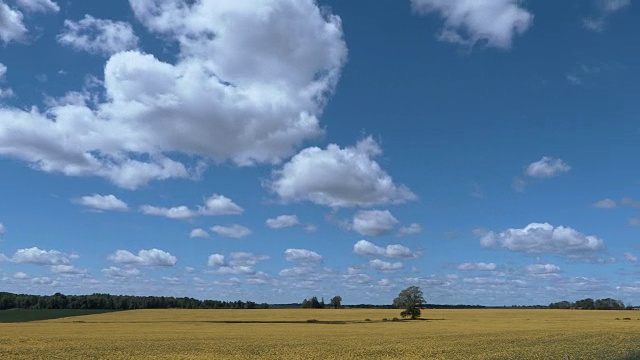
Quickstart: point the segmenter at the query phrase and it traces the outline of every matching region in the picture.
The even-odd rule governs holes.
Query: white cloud
[[[113,254],[107,257],[108,260],[118,263],[125,264],[134,264],[148,266],[161,266],[168,267],[173,266],[177,263],[177,258],[169,253],[162,250],[156,249],[155,248],[150,250],[140,250],[137,255],[125,250],[118,250]]]
[[[39,285],[54,285],[59,283],[57,282],[52,280],[51,278],[47,277],[38,277],[31,279],[32,284]]]
[[[235,252],[230,254],[231,261],[228,263],[233,266],[252,266],[256,264],[261,261],[268,260],[270,256],[262,255],[258,255],[248,252]]]
[[[369,262],[369,264],[372,269],[384,272],[390,272],[398,270],[402,268],[403,266],[404,265],[400,262],[393,263],[380,260],[381,259],[374,259]]]
[[[209,233],[205,230],[200,228],[195,228],[197,229],[193,229],[190,233],[190,238],[208,238],[210,237]]]
[[[209,256],[208,261],[208,266],[226,266],[225,257],[224,255],[218,254],[213,254]]]
[[[483,247],[488,248],[503,248],[512,251],[532,254],[551,253],[562,255],[571,258],[581,258],[592,257],[596,253],[605,250],[604,241],[594,236],[587,236],[569,227],[565,227],[561,226],[555,227],[547,223],[532,223],[521,229],[509,229],[499,233],[489,232],[481,236],[480,242]]]
[[[532,264],[525,267],[525,271],[530,274],[553,274],[558,273],[562,270],[559,266],[551,264]]]
[[[14,96],[13,89],[9,88],[4,89],[0,87],[0,99],[5,98],[13,97]],[[4,64],[0,63],[0,83],[3,81],[8,69],[7,68]]]
[[[141,212],[147,215],[161,216],[173,219],[185,220],[200,216],[236,215],[241,214],[244,210],[230,199],[222,195],[214,194],[205,200],[205,206],[199,206],[196,210],[183,205],[169,208],[163,207],[158,207],[150,205],[144,205],[140,207]]]
[[[525,174],[531,177],[540,178],[548,178],[556,176],[570,171],[571,167],[567,163],[562,160],[544,156],[541,160],[532,163],[528,165],[525,171]]]
[[[310,201],[317,204],[338,207],[370,206],[378,204],[403,203],[409,200],[415,200],[417,196],[404,186],[396,186],[391,178],[372,157],[379,156],[382,152],[379,145],[370,137],[358,142],[355,147],[340,148],[337,144],[330,144],[325,151],[317,147],[311,147],[303,150],[296,155],[279,170],[274,172],[268,187],[282,199],[286,201]]]
[[[2,237],[5,233],[5,227],[3,223],[0,223],[0,237]]]
[[[626,196],[621,199],[621,204],[628,207],[636,208],[640,208],[640,201],[636,200],[633,199],[633,198]]]
[[[22,13],[9,7],[5,2],[0,2],[0,39],[3,43],[7,44],[12,41],[19,41],[23,40],[27,33],[27,30],[23,22],[23,17]]]
[[[59,12],[60,8],[56,3],[50,0],[17,0],[17,5],[23,9],[27,11],[34,12],[44,12],[42,13],[51,12]]]
[[[388,233],[400,222],[393,216],[389,210],[368,210],[366,211],[358,211],[353,218],[352,227],[353,229],[362,235],[375,236],[383,235]]]
[[[625,253],[624,256],[625,261],[632,262],[636,262],[638,261],[638,257],[630,253]]]
[[[320,136],[323,132],[318,119],[337,83],[347,55],[340,19],[317,6],[314,0],[268,0],[183,2],[170,0],[131,0],[130,4],[137,18],[152,32],[168,40],[177,42],[179,51],[173,63],[164,62],[150,54],[133,51],[120,52],[110,57],[104,68],[104,89],[94,89],[89,95],[107,94],[105,99],[89,106],[82,104],[51,104],[44,109],[0,108],[0,155],[21,160],[42,171],[60,173],[70,176],[99,176],[109,180],[118,186],[133,189],[146,185],[149,181],[173,178],[198,178],[203,170],[202,164],[229,161],[242,166],[260,163],[277,163],[290,156],[306,140]],[[1,33],[5,42],[16,36],[6,36],[6,25]]]
[[[14,279],[25,280],[25,279],[29,279],[30,277],[29,275],[23,272],[16,272],[13,276]]]
[[[119,199],[115,196],[111,194],[105,195],[94,194],[90,196],[84,196],[77,200],[79,204],[99,210],[122,211],[128,211],[128,205],[123,201]]]
[[[72,265],[54,265],[50,267],[51,271],[58,274],[84,274],[88,271],[81,269],[79,269]]]
[[[496,270],[497,267],[495,263],[490,263],[479,262],[475,263],[466,263],[460,264],[457,268],[459,269],[457,270],[468,271],[492,271]]]
[[[306,277],[314,272],[314,268],[302,266],[300,267],[286,268],[280,271],[278,275],[285,277]]]
[[[106,268],[101,270],[103,274],[104,274],[111,277],[120,278],[124,278],[137,277],[141,275],[141,271],[135,268],[124,269],[112,266],[108,268]]]
[[[533,22],[533,15],[528,11],[520,6],[520,0],[502,0],[480,1],[458,0],[411,0],[412,10],[421,14],[438,13],[444,20],[444,26],[438,36],[439,40],[460,44],[466,46],[472,46],[480,42],[486,42],[487,46],[506,49],[510,48],[514,37],[525,33],[531,26]]]
[[[305,249],[287,249],[284,253],[286,260],[290,262],[309,263],[318,263],[322,262],[323,258],[321,255],[313,251]]]
[[[364,240],[360,240],[354,244],[353,249],[354,253],[364,256],[382,256],[390,258],[403,258],[405,259],[416,258],[418,254],[414,253],[408,248],[404,246],[397,244],[393,245],[389,245],[385,247],[381,247],[374,244],[368,241]]]
[[[299,224],[299,221],[296,215],[281,215],[274,218],[266,219],[266,225],[273,229],[279,229],[294,226]]]
[[[603,209],[611,209],[616,207],[617,206],[616,202],[608,198],[602,200],[595,202],[597,203],[592,204],[593,207]]]
[[[61,44],[72,47],[74,49],[108,56],[120,52],[137,48],[138,39],[129,23],[109,20],[105,19],[97,19],[89,15],[85,15],[83,19],[79,21],[65,20],[63,32],[58,35],[57,39]]]
[[[413,223],[408,226],[403,226],[399,229],[398,234],[400,236],[405,236],[417,234],[422,232],[423,230],[421,225],[416,223]]]
[[[583,19],[583,24],[586,29],[597,32],[602,32],[609,17],[614,13],[622,10],[629,7],[631,4],[631,0],[597,0],[595,3],[597,14],[592,17],[590,17]]]
[[[75,258],[75,255],[70,254],[66,254],[56,250],[43,250],[36,247],[30,248],[18,249],[11,260],[17,263],[24,263],[40,265],[65,265],[70,263],[71,259]]]
[[[212,227],[211,230],[221,236],[225,237],[238,238],[238,239],[243,238],[249,236],[252,232],[250,229],[241,225],[236,224],[229,226],[223,226],[217,225]]]

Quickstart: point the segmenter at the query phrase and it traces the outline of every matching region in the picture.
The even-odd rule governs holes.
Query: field
[[[624,311],[519,310],[511,309],[455,310],[423,310],[423,321],[381,321],[398,316],[399,310],[343,309],[339,310],[299,309],[268,310],[140,310],[108,313],[25,323],[0,323],[0,359],[86,359],[90,358],[113,359],[145,358],[152,359],[452,359],[567,359],[616,359],[640,348],[640,312]],[[312,318],[319,322],[306,322]]]
[[[76,316],[81,316],[109,312],[112,310],[73,310],[57,309],[37,310],[15,309],[7,310],[0,311],[0,323],[11,322],[26,322],[40,320],[62,318]]]

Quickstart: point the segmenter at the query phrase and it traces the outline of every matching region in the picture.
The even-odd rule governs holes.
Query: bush
[[[397,317],[395,317],[391,320],[395,322],[400,321]]]
[[[308,323],[317,323],[320,321],[316,319],[309,319],[305,321]]]
[[[363,321],[368,322],[372,321],[370,320],[372,319],[367,318]]]
[[[384,322],[389,321],[387,318],[383,318],[382,321]]]

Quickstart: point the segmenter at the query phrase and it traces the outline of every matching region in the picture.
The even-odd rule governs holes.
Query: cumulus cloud
[[[111,267],[102,269],[101,272],[106,275],[111,277],[120,278],[124,278],[137,277],[141,275],[141,273],[139,269],[133,268],[124,269],[112,266]]]
[[[532,163],[527,166],[525,173],[528,176],[536,178],[548,178],[556,176],[570,171],[571,167],[567,163],[560,159],[545,156],[540,160]]]
[[[77,256],[72,254],[66,254],[56,250],[43,250],[37,247],[18,249],[11,259],[14,262],[41,265],[66,265],[70,263],[72,259],[78,258]]]
[[[481,1],[455,0],[411,0],[412,9],[417,13],[424,14],[436,13],[444,19],[444,26],[438,36],[439,40],[468,46],[472,46],[479,42],[486,43],[487,46],[505,49],[510,48],[514,37],[524,34],[531,26],[533,22],[533,15],[520,5],[520,0],[503,0]]]
[[[266,219],[266,225],[273,229],[280,229],[297,225],[300,223],[296,215],[281,215],[274,218]]]
[[[603,240],[591,235],[587,236],[569,227],[560,226],[555,227],[547,223],[532,223],[521,229],[508,229],[499,233],[489,232],[481,236],[480,242],[483,248],[503,248],[511,251],[532,254],[551,253],[565,256],[571,258],[583,258],[592,257],[597,253],[603,251],[605,248]]]
[[[23,272],[16,272],[13,276],[14,279],[22,280],[29,279],[30,277],[29,275]]]
[[[146,215],[150,215],[166,217],[172,219],[187,220],[199,216],[237,215],[241,214],[244,210],[230,199],[222,195],[214,194],[205,200],[205,205],[194,209],[188,207],[183,205],[169,208],[165,207],[160,207],[149,205],[144,205],[140,207],[140,211]]]
[[[366,211],[358,211],[354,216],[352,224],[353,229],[362,235],[375,236],[383,235],[389,233],[400,222],[393,216],[389,210],[368,210]]]
[[[0,87],[0,99],[5,98],[13,97],[14,95],[13,90],[10,88],[4,88]],[[0,63],[0,83],[3,81],[8,69],[7,68],[4,64]]]
[[[65,20],[63,32],[57,36],[58,42],[64,45],[69,46],[76,50],[85,51],[91,53],[100,54],[108,56],[122,51],[131,50],[137,48],[138,38],[134,33],[131,24],[124,22],[114,21],[106,19],[97,19],[89,15],[85,15],[83,19],[79,21]]]
[[[174,266],[177,262],[177,258],[169,253],[162,250],[156,249],[155,248],[150,250],[140,250],[137,255],[134,254],[126,250],[118,250],[113,254],[107,257],[108,260],[118,263],[132,265],[156,266],[169,267]]]
[[[11,8],[5,2],[0,2],[0,40],[5,44],[14,41],[20,41],[24,39],[27,33],[27,30],[23,22],[23,14],[20,12]]]
[[[208,257],[208,266],[225,266],[226,264],[225,260],[225,256],[220,254],[213,254]]]
[[[559,266],[551,264],[530,264],[532,265],[528,265],[524,268],[527,273],[532,274],[553,274],[558,273],[562,270]]]
[[[90,196],[84,196],[76,200],[77,203],[97,210],[106,211],[128,211],[128,205],[123,201],[119,199],[115,196],[111,194],[105,195],[94,194]]]
[[[214,272],[215,274],[224,275],[251,274],[255,274],[254,265],[261,261],[268,260],[269,256],[257,255],[247,252],[236,252],[230,254],[230,259],[228,262],[223,254],[213,254],[208,257],[208,266],[217,268]]]
[[[421,225],[416,223],[414,223],[407,226],[403,226],[399,228],[398,235],[401,236],[407,236],[417,234],[422,232],[423,230]]]
[[[276,194],[284,201],[310,201],[317,204],[338,207],[370,206],[379,204],[402,203],[418,198],[406,186],[394,184],[392,179],[373,158],[380,155],[382,151],[378,144],[370,137],[358,142],[355,147],[341,148],[337,145],[331,144],[324,150],[317,147],[312,147],[302,150],[280,169],[272,173],[272,181],[267,184],[270,190]]]
[[[305,249],[287,249],[284,253],[286,260],[290,262],[307,263],[318,263],[322,262],[323,258],[321,255],[313,251]]]
[[[94,104],[52,104],[42,111],[29,107],[0,109],[0,155],[21,160],[42,171],[60,173],[70,176],[99,176],[109,180],[118,186],[133,189],[146,185],[149,181],[173,178],[198,178],[203,170],[202,164],[231,162],[244,166],[260,163],[277,163],[290,156],[306,140],[319,136],[323,133],[318,119],[337,83],[347,55],[340,19],[328,10],[321,10],[313,0],[182,1],[170,0],[131,0],[130,4],[137,19],[151,32],[177,44],[178,52],[173,62],[161,61],[153,55],[135,51],[122,51],[111,56],[105,64],[103,88],[93,90],[92,95],[107,94]],[[14,38],[16,31],[8,34],[6,24],[0,33],[5,42]],[[5,19],[9,9],[3,3],[1,17]]]
[[[210,237],[209,233],[205,230],[200,228],[195,228],[197,229],[193,229],[190,233],[190,238],[208,238]]]
[[[616,207],[617,206],[616,202],[608,198],[602,200],[595,202],[597,203],[592,204],[593,207],[603,209],[611,209]]]
[[[490,263],[479,262],[475,263],[463,263],[458,266],[458,270],[467,271],[492,271],[496,270],[497,267],[495,263]]]
[[[44,12],[42,13],[51,12],[59,12],[60,8],[57,3],[50,0],[17,0],[17,5],[21,8],[27,11],[34,12]]]
[[[379,259],[374,259],[369,262],[369,266],[373,269],[378,271],[387,272],[391,272],[396,271],[402,268],[403,264],[400,262],[393,263],[384,261]]]
[[[226,237],[236,238],[238,239],[243,238],[249,236],[252,232],[250,229],[241,225],[236,224],[229,226],[223,226],[217,225],[212,227],[211,230],[221,236]]]
[[[389,245],[385,247],[378,246],[368,241],[364,240],[360,240],[354,244],[353,249],[354,253],[364,256],[382,256],[390,258],[401,258],[408,259],[417,257],[418,254],[414,253],[408,248],[404,246],[397,244],[393,245]]]
[[[53,273],[60,274],[72,275],[85,274],[87,273],[87,271],[82,269],[76,268],[75,266],[71,265],[53,265],[49,268]]]

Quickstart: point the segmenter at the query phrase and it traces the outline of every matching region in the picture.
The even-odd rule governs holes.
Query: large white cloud
[[[82,205],[98,210],[123,211],[128,210],[128,205],[123,201],[119,199],[115,196],[111,194],[105,195],[94,194],[90,196],[84,196],[76,200],[76,202]]]
[[[547,223],[532,223],[521,229],[508,229],[499,233],[489,232],[481,236],[480,242],[483,247],[488,248],[503,248],[511,251],[532,254],[552,253],[565,256],[571,258],[582,258],[593,257],[596,253],[604,251],[605,248],[604,241],[592,235],[588,236],[581,233],[569,227],[560,226],[555,227]]]
[[[521,0],[491,0],[485,1],[463,0],[411,0],[412,10],[422,14],[436,13],[444,19],[444,26],[438,37],[442,41],[457,43],[467,46],[472,46],[479,42],[486,42],[487,46],[502,48],[509,48],[515,36],[524,34],[530,27],[533,21],[533,15],[521,6]]]
[[[163,216],[172,219],[190,219],[199,216],[235,215],[241,214],[244,210],[230,199],[222,195],[214,194],[206,199],[205,200],[205,206],[199,206],[196,210],[183,205],[169,208],[149,205],[144,205],[140,207],[141,212],[147,215]]]
[[[126,250],[118,250],[107,258],[109,260],[117,263],[133,265],[158,266],[169,267],[174,266],[177,262],[177,258],[169,253],[162,250],[154,249],[147,250],[140,250],[137,255],[134,254]]]
[[[105,55],[111,55],[123,51],[135,49],[137,48],[138,39],[129,23],[104,19],[97,19],[89,15],[85,15],[83,19],[79,21],[65,20],[63,33],[59,34],[57,38],[60,43],[78,50]]]
[[[390,258],[402,258],[406,259],[418,257],[418,254],[413,252],[408,248],[404,246],[397,244],[393,245],[389,245],[385,247],[378,246],[368,241],[364,240],[360,240],[354,244],[353,249],[354,253],[364,256],[382,256]]]
[[[276,163],[289,156],[306,140],[323,134],[318,119],[339,78],[347,53],[339,18],[319,8],[313,0],[184,1],[180,0],[130,0],[135,16],[149,29],[163,39],[177,42],[179,50],[175,63],[163,62],[152,55],[134,51],[119,52],[108,59],[104,72],[104,89],[106,100],[90,104],[55,103],[44,110],[8,108],[0,108],[0,155],[22,160],[39,170],[74,176],[101,176],[124,188],[138,188],[152,180],[172,178],[197,178],[202,172],[202,160],[231,161],[237,164]],[[0,32],[5,42],[14,38]]]
[[[310,201],[317,204],[338,207],[370,206],[378,204],[401,203],[416,199],[416,195],[403,185],[397,186],[390,177],[373,158],[382,154],[380,146],[369,136],[354,147],[341,148],[337,145],[331,144],[324,150],[317,147],[306,148],[293,157],[282,169],[274,172],[268,187],[284,201]]]
[[[11,259],[13,262],[20,263],[24,263],[40,265],[66,265],[70,263],[72,259],[76,258],[78,256],[71,254],[66,254],[56,250],[43,250],[37,247],[18,249]]]
[[[365,211],[358,211],[354,216],[352,224],[353,229],[362,235],[377,236],[386,234],[392,231],[393,229],[399,222],[391,213],[389,210],[367,210]]]
[[[21,12],[11,8],[3,2],[0,2],[0,40],[6,44],[13,41],[19,41],[23,40],[27,33],[27,30],[23,22],[23,16]]]

